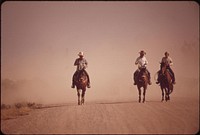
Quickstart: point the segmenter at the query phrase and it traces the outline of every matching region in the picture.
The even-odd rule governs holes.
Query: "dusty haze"
[[[159,68],[159,63],[164,55],[165,50],[169,52],[174,64],[172,68],[175,73],[177,82],[172,98],[179,97],[195,98],[198,99],[199,91],[199,5],[194,2],[130,2],[52,2],[44,1],[18,2],[6,1],[1,6],[1,90],[1,103],[11,103],[24,101],[37,102],[46,104],[75,102],[77,101],[76,90],[71,88],[71,78],[76,69],[73,65],[79,51],[83,51],[89,64],[87,70],[91,79],[91,88],[87,90],[86,97],[86,101],[133,101],[137,100],[138,94],[136,86],[133,86],[133,72],[138,68],[134,64],[135,60],[139,55],[139,50],[145,50],[147,59],[149,61],[148,68],[151,74],[153,84],[148,87],[146,100],[161,100],[161,90],[155,83],[154,76]]]

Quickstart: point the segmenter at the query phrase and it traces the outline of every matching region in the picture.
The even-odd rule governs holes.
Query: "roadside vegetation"
[[[43,106],[40,104],[39,104],[28,102],[22,102],[20,103],[16,103],[11,105],[1,104],[1,120],[15,119],[16,118],[20,116],[28,115],[30,112],[31,111],[34,109],[39,109]]]

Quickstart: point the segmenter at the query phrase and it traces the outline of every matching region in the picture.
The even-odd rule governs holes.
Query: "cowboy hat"
[[[142,54],[146,54],[147,53],[142,50],[138,53]]]
[[[79,52],[78,55],[79,56],[84,56],[84,53],[83,52]]]
[[[165,52],[165,55],[169,55],[169,53],[167,52]]]

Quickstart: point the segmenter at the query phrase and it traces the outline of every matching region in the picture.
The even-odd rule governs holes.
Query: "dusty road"
[[[87,103],[83,106],[77,106],[76,104],[55,106],[39,109],[32,111],[29,115],[25,116],[21,116],[15,119],[1,121],[1,131],[4,133],[18,133],[23,134],[27,133],[54,134],[52,133],[58,134],[63,133],[67,134],[70,133],[74,134],[81,133],[90,133],[103,134],[107,133],[120,134],[124,133],[129,134],[141,133],[143,134],[148,133],[148,134],[152,133],[155,134],[159,133],[174,134],[179,134],[187,133],[192,134],[196,133],[199,129],[199,105],[198,101],[192,100],[185,101],[181,100],[176,100],[166,103],[162,103],[158,101],[148,101],[145,103],[132,102],[104,103]]]

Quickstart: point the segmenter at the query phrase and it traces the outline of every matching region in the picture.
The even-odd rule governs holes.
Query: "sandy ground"
[[[34,110],[30,114],[25,116],[21,116],[15,119],[5,120],[1,121],[1,131],[6,134],[14,134],[18,133],[23,134],[31,133],[38,134],[36,133],[45,134],[58,134],[62,133],[69,134],[69,133],[76,134],[80,133],[85,134],[89,133],[102,134],[108,133],[117,134],[136,134],[140,133],[145,134],[162,134],[160,133],[169,134],[196,134],[199,130],[199,101],[194,99],[188,99],[181,98],[177,99],[173,99],[169,102],[151,101],[150,100],[145,103],[139,103],[135,101],[121,102],[94,103],[94,102],[87,103],[83,106],[79,106],[75,104],[56,105]]]

